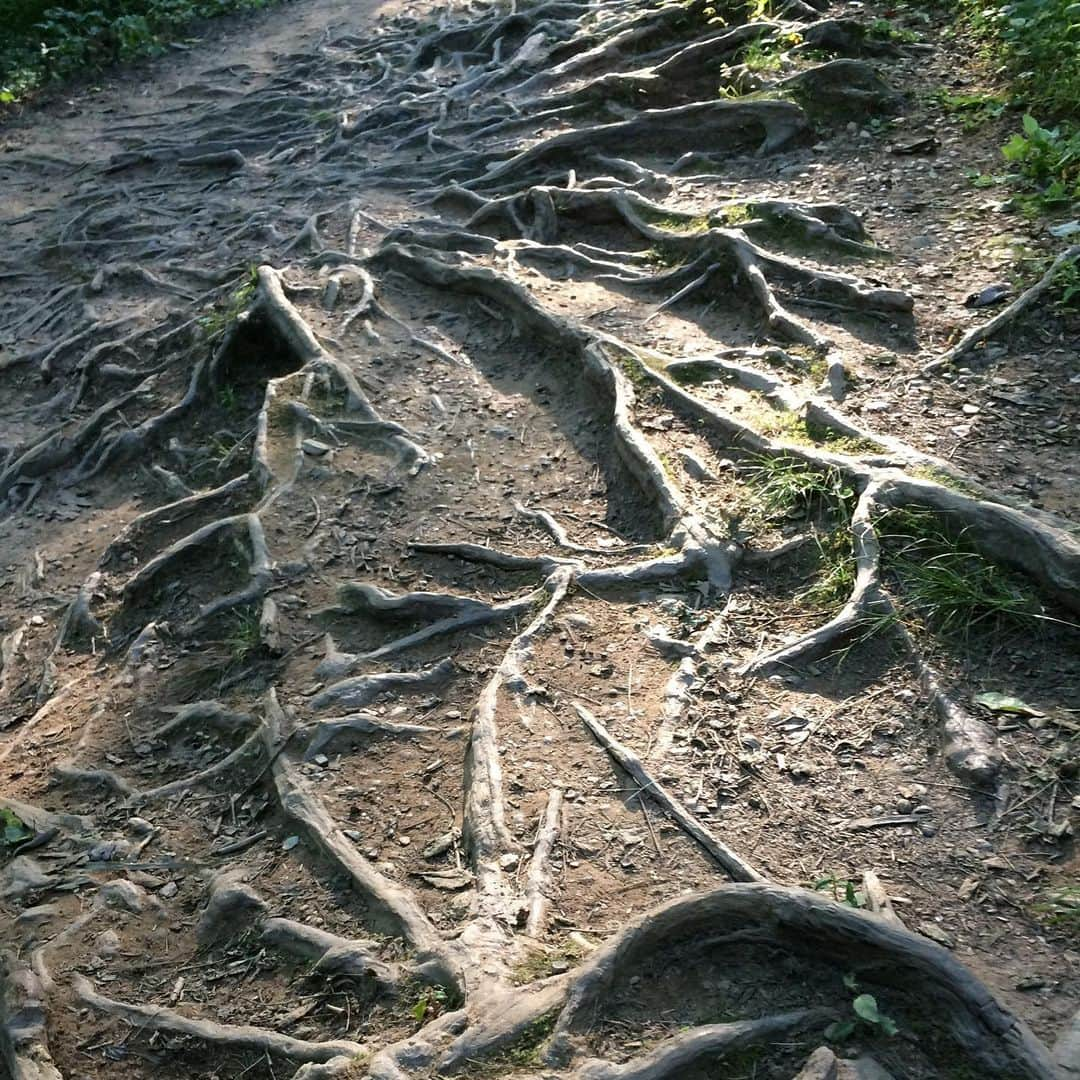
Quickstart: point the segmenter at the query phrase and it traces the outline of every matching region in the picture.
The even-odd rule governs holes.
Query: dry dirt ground
[[[224,29],[104,87],[24,111],[0,128],[3,235],[0,305],[0,1040],[12,1079],[483,1076],[606,1078],[1060,1078],[1079,1075],[1076,854],[1080,551],[1076,522],[1077,322],[1037,288],[1016,307],[964,307],[1047,236],[966,174],[991,171],[1010,116],[969,131],[939,93],[979,90],[978,74],[932,16],[791,0],[750,21],[741,9],[617,0],[394,8],[309,0]]]

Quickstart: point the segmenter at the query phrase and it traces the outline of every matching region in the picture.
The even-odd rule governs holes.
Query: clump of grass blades
[[[789,455],[763,456],[754,459],[747,473],[748,480],[754,488],[764,510],[775,517],[801,511],[811,514],[822,513],[847,522],[850,518],[856,495],[851,483],[841,470],[832,466],[816,467]]]
[[[1030,626],[1033,620],[1049,619],[1035,594],[1020,578],[978,553],[962,534],[950,536],[934,514],[917,511],[889,511],[878,525],[883,544],[885,567],[896,582],[901,611],[907,619],[915,619],[933,631],[966,638],[972,631],[993,631],[1009,626]]]
[[[851,533],[845,528],[815,537],[818,553],[818,565],[815,579],[795,597],[801,604],[818,609],[830,609],[842,606],[849,599],[855,584],[855,564]]]
[[[260,646],[260,614],[252,608],[244,611],[231,613],[223,643],[233,663],[240,663],[256,653]]]

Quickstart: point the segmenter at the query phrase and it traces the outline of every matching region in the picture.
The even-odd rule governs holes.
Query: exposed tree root
[[[1080,544],[1064,522],[979,489],[947,463],[873,431],[802,386],[828,372],[822,392],[843,399],[847,357],[814,318],[819,310],[907,326],[909,294],[829,265],[882,256],[855,214],[836,203],[790,201],[778,195],[724,199],[704,213],[667,205],[690,190],[675,173],[773,154],[816,136],[811,123],[893,109],[900,103],[872,59],[913,52],[852,18],[821,19],[817,3],[787,0],[769,21],[739,22],[747,13],[621,0],[544,0],[531,6],[447,11],[425,29],[409,17],[372,39],[331,41],[267,90],[196,108],[165,135],[141,136],[138,119],[104,181],[70,191],[68,216],[35,250],[38,261],[97,260],[88,283],[50,285],[0,329],[18,347],[0,365],[51,383],[47,402],[28,395],[24,413],[50,425],[0,453],[0,497],[12,513],[135,465],[170,501],[132,517],[103,551],[98,570],[65,586],[73,599],[42,648],[22,611],[0,642],[0,699],[37,692],[41,704],[0,751],[47,755],[59,779],[108,791],[106,820],[147,835],[115,843],[134,857],[204,796],[280,807],[253,829],[213,830],[214,875],[190,932],[203,950],[243,934],[308,963],[306,977],[344,983],[367,1004],[388,997],[418,1020],[399,1041],[297,1038],[264,1027],[232,1026],[104,996],[63,954],[111,912],[173,917],[166,900],[124,880],[105,882],[56,935],[32,943],[32,970],[5,960],[0,1039],[13,1080],[60,1080],[45,1038],[45,1009],[80,1006],[138,1029],[299,1065],[296,1080],[411,1080],[473,1069],[579,1080],[659,1080],[728,1065],[730,1055],[798,1039],[817,1046],[828,1021],[850,1013],[849,996],[821,1008],[819,986],[776,1013],[684,1029],[617,1062],[596,1058],[595,1027],[614,1016],[633,979],[734,943],[886,988],[925,1011],[971,1069],[1010,1080],[1052,1080],[1051,1055],[965,968],[933,942],[905,930],[874,872],[864,875],[868,913],[766,879],[664,787],[678,729],[692,724],[718,682],[715,660],[734,670],[724,625],[754,593],[739,587],[743,561],[766,574],[815,536],[813,530],[753,552],[724,501],[756,457],[843,479],[856,578],[844,606],[821,626],[749,660],[741,674],[762,677],[813,662],[886,626],[903,645],[940,722],[948,766],[982,788],[995,782],[1004,760],[991,728],[967,712],[899,619],[876,525],[890,509],[922,509],[1073,611],[1080,611]],[[631,637],[678,664],[651,689],[661,703],[648,750],[639,756],[581,704],[573,707],[592,737],[637,787],[623,801],[650,800],[707,854],[699,884],[720,868],[735,882],[638,911],[597,948],[536,978],[536,960],[556,953],[573,921],[571,841],[585,801],[572,801],[559,746],[522,800],[502,772],[525,773],[559,703],[585,694],[547,679],[555,632],[581,658],[567,606],[637,604]],[[498,515],[471,533],[499,546],[444,539],[439,512],[465,497],[442,467],[487,389],[581,374],[590,415],[577,431],[535,437],[582,442],[557,492],[506,471]],[[412,801],[428,802],[442,832],[411,864],[379,858],[333,815],[334,801],[399,752],[431,756],[397,778]],[[271,884],[281,865],[246,860],[281,823],[303,835],[305,859],[347,883],[362,903],[342,933],[280,915]],[[790,340],[809,350],[738,344],[672,360],[643,343],[660,313],[702,299],[725,306],[743,341]],[[653,310],[622,339],[551,311],[539,299],[563,272],[596,292],[649,297]],[[136,752],[143,739],[176,755],[211,733],[184,777],[143,789],[101,739],[117,713]],[[95,822],[4,799],[37,844],[62,843],[73,867],[97,865]],[[637,489],[600,528],[653,541],[588,546],[569,535],[567,498],[588,501],[628,480]],[[482,583],[390,591],[379,580],[413,581],[393,547],[416,529],[412,552],[461,560]],[[246,608],[241,647],[192,692],[173,669],[213,648],[217,616]],[[1072,247],[1037,284],[925,370],[966,357],[1047,293]],[[366,206],[357,182],[421,196],[445,216],[398,224],[400,207]],[[461,799],[447,799],[432,744],[467,734]],[[386,458],[399,505],[349,502],[374,486],[355,444]],[[325,657],[315,666],[302,621],[330,616],[352,653],[325,636]],[[783,421],[772,428],[718,404],[731,384]],[[507,339],[476,350],[462,321],[478,308]],[[372,799],[372,835],[393,836],[402,809]],[[825,1080],[846,1065],[822,1046],[799,1076]],[[778,56],[777,76],[745,55],[752,43]],[[162,231],[175,218],[176,234],[215,235],[208,252]],[[207,563],[215,582],[207,592],[182,588]],[[350,746],[370,736],[382,753],[350,761]],[[469,434],[477,501],[490,489],[479,463]],[[542,266],[551,277],[533,296],[524,267]],[[659,612],[686,611],[681,631],[655,625]],[[479,681],[467,724],[455,693]],[[251,195],[267,188],[276,205],[252,212]],[[231,447],[212,460],[205,444],[225,434]],[[154,826],[128,814],[158,802]],[[719,83],[758,94],[716,99]],[[561,724],[558,738],[588,742],[584,731]],[[41,564],[28,606],[46,595]],[[462,421],[445,404],[463,386]],[[381,394],[400,415],[387,419],[372,400]],[[401,655],[399,672],[364,666]]]
[[[226,1025],[187,1017],[171,1009],[123,1003],[101,995],[86,978],[75,974],[70,982],[77,997],[84,1005],[101,1013],[123,1019],[140,1030],[190,1036],[212,1045],[227,1049],[264,1053],[298,1062],[325,1062],[342,1057],[353,1057],[362,1051],[358,1044],[346,1041],[309,1042],[258,1027]]]
[[[975,1062],[1002,1075],[1048,1080],[1054,1075],[1048,1052],[1021,1022],[1007,1012],[968,971],[939,946],[881,919],[837,904],[808,891],[755,883],[727,886],[670,902],[633,922],[590,957],[578,972],[549,1043],[551,1060],[564,1060],[574,1044],[572,1035],[589,1024],[611,986],[660,951],[699,935],[722,940],[725,934],[760,931],[760,939],[798,954],[817,953],[866,979],[874,979],[897,988],[908,987],[922,999],[941,1002],[941,1022]]]
[[[314,697],[311,702],[312,709],[321,709],[330,705],[361,708],[385,694],[399,694],[441,688],[451,677],[455,670],[453,661],[448,658],[428,668],[417,672],[393,672],[358,676],[334,684]]]
[[[50,1054],[46,1034],[46,1017],[42,986],[33,972],[10,954],[5,954],[0,959],[0,1048],[12,1080],[63,1080]]]
[[[571,1074],[576,1080],[662,1080],[683,1075],[682,1071],[706,1064],[712,1059],[765,1042],[790,1037],[807,1028],[817,1027],[833,1018],[834,1012],[826,1009],[807,1009],[765,1017],[755,1020],[710,1025],[691,1029],[663,1041],[648,1054],[618,1066],[604,1062],[585,1062]]]
[[[656,802],[726,870],[734,881],[762,881],[764,876],[713,835],[645,769],[639,758],[625,746],[615,740],[601,723],[584,707],[575,703],[574,707],[578,715],[609,754],[640,786],[640,790]]]
[[[440,941],[433,927],[408,892],[381,875],[353,847],[285,756],[280,755],[283,739],[291,738],[292,724],[272,693],[267,697],[262,735],[270,761],[270,772],[283,812],[304,829],[329,861],[339,867],[359,894],[376,910],[390,920],[399,934],[416,949],[419,967],[428,972],[433,980],[461,990],[463,979],[453,952]]]

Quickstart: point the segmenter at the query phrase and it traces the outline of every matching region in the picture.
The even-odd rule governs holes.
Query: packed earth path
[[[0,128],[3,242],[0,257],[0,1042],[11,1079],[547,1077],[579,1080],[1080,1077],[1076,859],[1080,548],[1076,513],[1077,323],[1053,308],[1054,274],[1076,251],[1021,287],[991,288],[1038,230],[968,183],[1001,140],[944,112],[938,90],[971,84],[969,60],[929,16],[906,26],[872,3],[662,4],[639,0],[544,0],[453,5],[297,0],[70,99],[28,108]]]

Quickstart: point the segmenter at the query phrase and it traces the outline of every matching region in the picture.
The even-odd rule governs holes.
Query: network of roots
[[[1053,647],[1080,606],[1080,543],[1061,520],[999,498],[944,462],[866,428],[843,410],[852,342],[908,342],[919,330],[911,296],[888,285],[889,259],[844,205],[787,200],[768,162],[847,123],[904,109],[888,70],[906,50],[863,19],[788,0],[758,18],[735,4],[545,1],[394,17],[372,34],[332,38],[242,95],[206,97],[164,128],[154,116],[117,124],[130,149],[76,179],[54,229],[21,218],[5,246],[5,274],[33,284],[39,300],[0,296],[0,368],[11,418],[0,453],[0,512],[31,524],[37,511],[96,505],[74,564],[81,584],[47,625],[13,619],[3,629],[0,719],[8,900],[31,897],[59,876],[75,883],[16,921],[4,972],[6,1053],[15,1078],[97,1075],[79,1052],[105,1048],[123,1075],[335,1076],[814,1077],[872,1075],[1054,1077],[1049,1050],[943,947],[906,929],[874,874],[858,884],[863,910],[800,887],[817,875],[729,835],[729,803],[774,757],[740,730],[741,711],[771,695],[789,725],[796,694],[882,675],[906,689],[923,738],[991,814],[996,790],[1018,765],[969,705],[935,639],[967,617],[930,593],[950,572],[983,588],[986,620],[1038,618]],[[37,556],[20,563],[22,595],[49,593],[57,567]],[[45,180],[68,175],[63,161],[26,158]],[[801,725],[795,715],[786,752],[797,781]],[[746,178],[758,181],[754,197],[722,194]],[[834,836],[807,840],[827,866]],[[946,365],[981,343],[972,337],[939,361]]]

